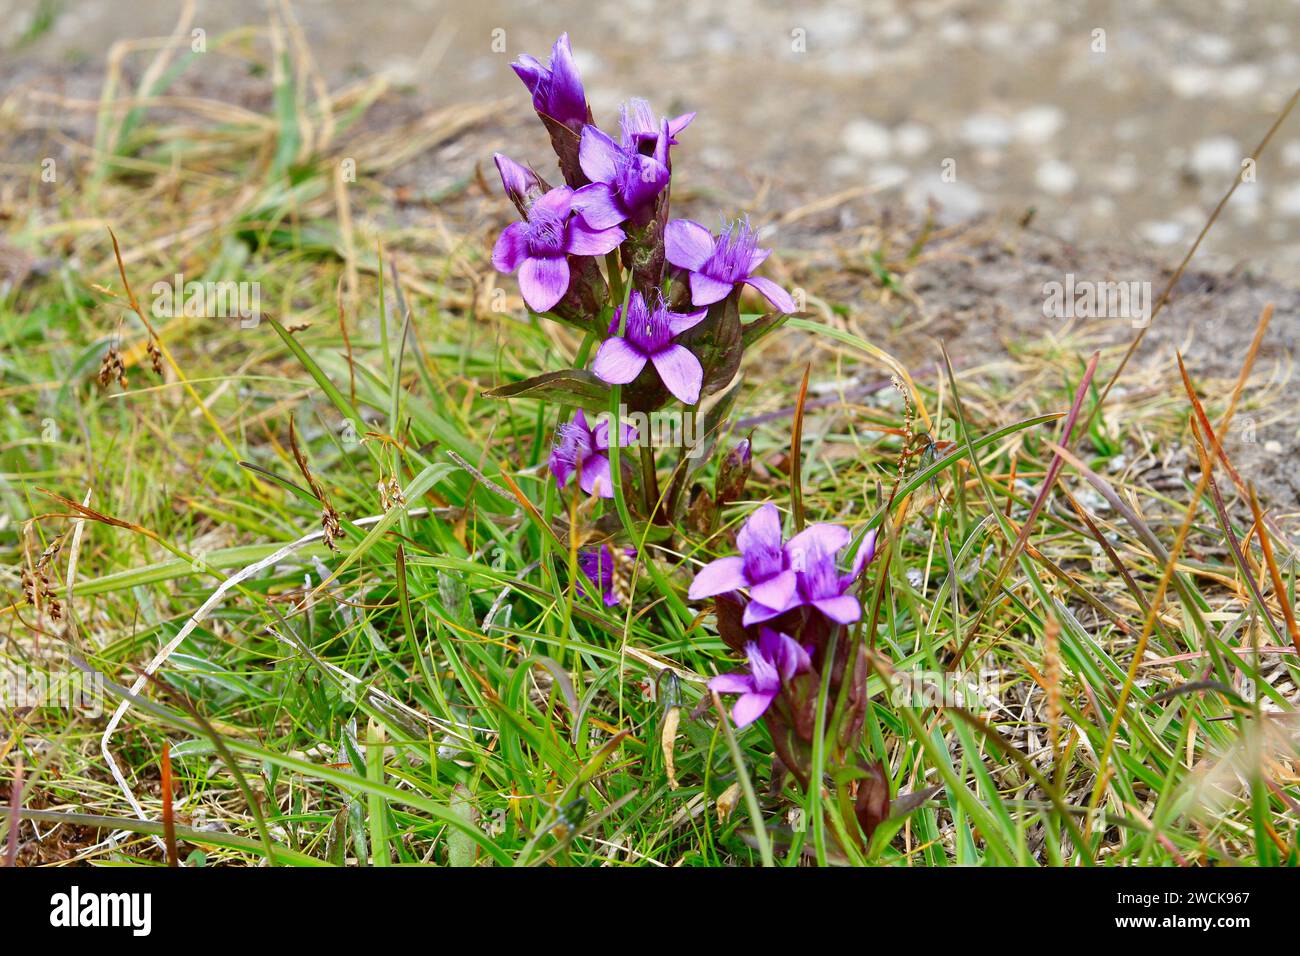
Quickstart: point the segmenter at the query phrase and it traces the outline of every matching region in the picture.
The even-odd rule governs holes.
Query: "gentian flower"
[[[530,55],[522,55],[511,66],[532,93],[534,110],[577,132],[586,124],[589,114],[584,88],[571,51],[568,34],[564,33],[558,38],[553,47],[549,64],[545,65]]]
[[[688,271],[693,305],[707,306],[726,298],[738,284],[748,284],[757,290],[777,309],[785,313],[794,313],[796,306],[790,295],[772,280],[751,274],[770,254],[771,250],[757,248],[757,237],[746,220],[740,220],[729,226],[716,238],[703,226],[693,221],[681,219],[669,222],[665,231],[665,245],[667,261]]]
[[[594,430],[589,427],[584,411],[578,410],[569,422],[560,425],[556,432],[556,439],[549,462],[550,469],[560,487],[566,485],[571,475],[577,472],[579,485],[585,493],[604,498],[613,498],[614,494],[608,450],[610,446],[608,419],[602,418]],[[636,430],[625,423],[621,428],[620,447],[626,447],[636,434]]]
[[[582,171],[591,182],[578,190],[574,197],[573,206],[592,229],[610,228],[630,219],[636,226],[644,226],[654,214],[657,198],[668,183],[670,174],[667,164],[668,136],[660,135],[652,156],[642,155],[635,146],[620,145],[592,124],[582,129],[579,158]]]
[[[527,219],[529,208],[550,189],[545,183],[533,170],[518,163],[501,153],[494,153],[494,159],[506,194],[522,215]]]
[[[861,618],[861,607],[857,597],[847,593],[865,565],[875,556],[876,531],[872,530],[860,545],[850,571],[842,574],[838,569],[835,555],[850,542],[851,536],[847,530],[837,525],[820,524],[811,526],[788,542],[786,548],[797,582],[795,596],[783,607],[754,600],[746,607],[743,620],[746,626],[768,620],[796,607],[812,606],[836,624],[850,624]]]
[[[599,548],[583,550],[578,554],[578,564],[583,573],[597,589],[606,607],[611,607],[620,603],[620,596],[615,586],[615,556],[608,545],[603,544]],[[628,558],[634,558],[637,553],[636,548],[624,548],[623,553]],[[578,592],[585,596],[587,591],[580,581],[577,585]]]
[[[693,406],[698,400],[703,380],[703,369],[699,360],[689,349],[672,341],[675,336],[703,321],[707,312],[681,313],[670,312],[661,298],[653,309],[648,306],[639,291],[633,290],[630,296],[623,336],[614,335],[618,329],[622,307],[616,308],[610,328],[611,337],[603,342],[594,359],[593,370],[597,377],[610,384],[626,384],[635,380],[647,363],[652,363],[667,389],[682,402]]]
[[[709,688],[719,693],[737,693],[742,695],[733,707],[732,716],[739,730],[758,719],[767,709],[780,691],[783,683],[791,680],[796,674],[809,671],[811,667],[809,651],[792,638],[767,628],[763,628],[758,642],[748,642],[746,649],[749,665],[749,673],[730,673],[717,676],[708,682]]]
[[[641,98],[633,98],[620,108],[620,140],[623,147],[647,154],[653,153],[660,139],[663,123],[656,118],[648,102]],[[697,115],[694,111],[667,121],[668,131],[667,146],[677,145],[676,135],[688,126]]]
[[[689,600],[697,600],[744,588],[748,589],[752,598],[765,606],[784,608],[795,598],[797,580],[783,541],[780,513],[774,504],[766,503],[752,513],[736,536],[741,555],[720,558],[706,565],[696,574],[688,593]]]
[[[547,312],[563,298],[569,286],[570,270],[566,255],[594,256],[606,254],[618,246],[626,236],[620,228],[594,229],[571,215],[574,192],[566,185],[551,190],[535,200],[529,208],[527,221],[513,223],[504,230],[495,245],[492,256],[493,266],[505,274],[518,270],[521,294],[530,308],[537,313]]]

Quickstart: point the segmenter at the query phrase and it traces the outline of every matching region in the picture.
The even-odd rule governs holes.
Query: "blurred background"
[[[322,73],[332,85],[381,71],[434,107],[510,96],[526,114],[526,100],[505,62],[526,51],[544,58],[558,32],[569,30],[599,123],[614,123],[618,104],[631,95],[646,95],[660,111],[698,110],[678,164],[687,185],[731,184],[751,194],[813,199],[866,189],[882,204],[923,208],[932,197],[948,220],[1004,212],[1063,238],[1178,258],[1300,81],[1300,3],[1295,0],[1091,0],[1068,3],[856,0],[792,5],[753,0],[625,1],[619,3],[396,0],[374,5],[340,0],[298,0],[291,6]],[[175,0],[0,0],[0,84],[55,85],[83,76],[92,97],[112,41],[168,35],[181,7]],[[1200,263],[1285,274],[1300,265],[1300,121],[1285,125],[1206,243]],[[260,0],[202,0],[194,24],[211,36],[266,23],[266,4]]]

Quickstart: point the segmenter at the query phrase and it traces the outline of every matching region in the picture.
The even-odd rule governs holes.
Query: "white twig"
[[[245,567],[224,581],[190,617],[174,637],[160,648],[130,689],[132,697],[140,695],[148,680],[229,592],[244,581],[286,559],[305,546],[323,538],[323,529],[304,536],[256,562]],[[101,738],[101,751],[113,777],[139,819],[143,821],[148,819],[142,807],[109,750],[109,741],[130,705],[130,698],[124,698],[113,713]],[[375,515],[354,521],[357,526],[366,526],[379,522],[385,515]],[[427,514],[427,507],[409,511],[411,518]],[[153,839],[159,847],[165,848],[164,840],[155,835]]]

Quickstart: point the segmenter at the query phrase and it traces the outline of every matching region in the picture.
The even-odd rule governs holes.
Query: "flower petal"
[[[704,320],[707,315],[707,309],[702,309],[694,312],[682,313],[668,312],[669,326],[673,336],[694,327]]]
[[[856,579],[864,566],[874,558],[877,538],[877,529],[871,529],[861,542],[855,555],[849,579]]]
[[[625,221],[627,217],[619,203],[614,189],[608,184],[601,182],[594,182],[578,190],[574,195],[573,206],[587,225],[594,229],[606,229]]]
[[[849,624],[857,621],[861,616],[861,608],[857,598],[850,595],[841,595],[841,596],[816,600],[810,603],[831,620],[841,624]]]
[[[521,165],[503,154],[498,152],[493,155],[504,189],[508,197],[522,210],[526,207],[530,193],[539,193],[542,188],[538,176],[530,169]]]
[[[583,461],[579,474],[579,484],[583,491],[591,495],[603,498],[614,498],[614,492],[611,474],[610,461],[602,454],[591,454]]]
[[[647,361],[647,357],[632,347],[624,338],[614,337],[606,340],[599,348],[593,363],[592,370],[599,379],[611,384],[626,384],[632,382],[640,373]]]
[[[791,608],[772,608],[751,600],[746,606],[742,618],[742,625],[746,627],[769,620],[778,616]],[[792,606],[798,606],[799,600],[797,596]]]
[[[674,396],[687,405],[693,405],[698,402],[703,379],[703,368],[698,358],[683,345],[671,344],[650,357],[665,386]]]
[[[515,222],[505,228],[494,245],[492,260],[494,268],[503,273],[512,273],[519,268],[527,254],[526,235],[527,225],[522,222]]]
[[[775,551],[782,546],[782,521],[780,512],[775,504],[768,502],[756,509],[748,518],[737,535],[737,545],[744,554],[756,549]]]
[[[548,71],[539,60],[529,54],[523,54],[510,66],[525,84],[530,94],[535,93],[539,84],[547,75]]]
[[[668,121],[669,133],[671,137],[674,137],[688,126],[696,118],[696,112],[690,112],[679,116],[673,119]]]
[[[693,271],[700,269],[714,250],[714,238],[705,227],[696,222],[685,219],[677,219],[669,222],[665,229],[665,253],[668,260],[673,265]]]
[[[582,131],[579,150],[579,161],[583,172],[592,182],[612,183],[616,180],[619,161],[622,157],[622,152],[619,146],[606,134],[593,125],[586,125]]]
[[[796,304],[788,292],[771,280],[763,277],[751,276],[743,281],[758,291],[776,308],[785,314],[791,314],[797,311]]]
[[[727,673],[716,676],[708,681],[709,688],[720,693],[749,693],[753,691],[753,683],[749,675],[741,673]]]
[[[670,178],[669,170],[664,163],[654,158],[637,156],[638,173],[622,185],[624,192],[623,198],[626,207],[633,210],[648,206],[667,184]]]
[[[539,198],[534,204],[534,209],[542,213],[562,218],[569,212],[572,207],[574,192],[569,186],[560,186],[550,190]]]
[[[797,578],[795,572],[789,568],[764,581],[750,586],[750,593],[753,599],[763,605],[774,608],[785,609],[794,598],[797,584]]]
[[[802,561],[803,555],[812,548],[825,555],[833,555],[849,544],[852,537],[849,531],[842,526],[828,523],[816,523],[809,526],[803,531],[792,537],[786,545],[786,549],[796,570],[803,570]]]
[[[749,583],[744,573],[744,562],[741,556],[727,556],[713,561],[701,568],[697,573],[689,588],[688,600],[698,600],[746,587]]]
[[[570,272],[567,260],[561,256],[556,258],[525,258],[519,269],[519,282],[521,293],[525,301],[534,312],[543,313],[554,307],[564,296],[569,286]]]
[[[626,238],[624,231],[616,226],[605,228],[591,228],[590,224],[582,219],[576,219],[570,222],[568,232],[568,253],[577,255],[600,256],[612,251]]]
[[[550,65],[551,80],[548,95],[550,107],[556,119],[565,124],[585,121],[587,113],[585,91],[571,50],[568,34],[564,33],[557,40],[553,47]]]
[[[602,412],[596,426],[592,431],[593,447],[600,451],[606,451],[610,448],[609,433],[609,426],[610,416],[608,412]],[[624,421],[620,426],[621,438],[619,442],[620,447],[627,447],[635,440],[638,434],[638,428]]]
[[[732,283],[721,281],[705,275],[700,272],[690,272],[689,283],[692,295],[692,301],[695,306],[707,306],[726,298],[731,292],[734,287]]]
[[[754,692],[745,694],[739,698],[733,708],[732,717],[738,729],[748,726],[762,716],[768,708],[778,692],[774,691],[762,693]]]

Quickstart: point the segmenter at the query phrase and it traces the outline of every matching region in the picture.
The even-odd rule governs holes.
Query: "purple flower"
[[[533,311],[540,313],[548,311],[562,299],[569,287],[570,270],[566,255],[596,256],[610,252],[626,238],[620,228],[593,229],[571,214],[574,191],[566,186],[553,189],[536,199],[529,208],[527,221],[513,223],[504,230],[495,245],[492,256],[493,266],[504,274],[519,270],[519,284],[524,300]]]
[[[783,541],[780,513],[774,504],[766,503],[751,514],[737,536],[737,543],[742,555],[719,558],[700,569],[689,588],[688,599],[697,600],[744,588],[748,589],[752,598],[765,606],[784,608],[796,597],[797,580]]]
[[[729,226],[716,238],[703,226],[693,221],[681,219],[668,222],[665,233],[666,257],[671,264],[687,270],[693,303],[697,306],[706,306],[724,299],[739,283],[748,284],[757,290],[777,309],[785,313],[794,313],[796,306],[790,295],[773,281],[751,274],[770,254],[770,250],[757,248],[757,236],[751,229],[747,220],[740,220]]]
[[[623,147],[647,154],[653,154],[661,137],[663,122],[657,119],[648,102],[640,98],[632,98],[620,109],[620,140]],[[668,129],[667,146],[677,145],[676,135],[688,126],[697,115],[694,111],[667,121]]]
[[[584,411],[578,410],[568,423],[561,424],[557,429],[555,442],[549,462],[550,470],[562,488],[576,470],[579,486],[589,494],[604,498],[613,498],[614,494],[608,451],[610,446],[608,419],[601,418],[594,430],[589,427]],[[626,446],[636,436],[636,430],[625,423],[621,429],[620,447]]]
[[[857,598],[847,593],[865,565],[874,558],[876,533],[873,528],[860,545],[849,573],[840,573],[835,555],[850,543],[852,537],[847,530],[837,525],[815,524],[791,539],[786,546],[791,568],[795,571],[797,586],[793,597],[785,606],[768,604],[755,599],[746,607],[743,622],[746,626],[771,619],[795,607],[812,606],[836,624],[850,624],[861,618],[861,607]]]
[[[703,379],[703,369],[698,359],[689,349],[672,341],[676,335],[695,326],[705,318],[705,310],[692,313],[675,313],[668,310],[661,298],[652,310],[639,292],[634,290],[630,296],[623,336],[612,335],[603,342],[594,358],[593,371],[602,380],[611,384],[626,384],[635,380],[647,363],[652,363],[667,389],[682,402],[691,405],[697,403]],[[617,332],[622,308],[615,309],[609,332]]]
[[[572,54],[567,32],[558,38],[553,47],[549,64],[545,65],[530,55],[522,55],[511,66],[532,93],[534,110],[576,131],[586,123],[589,115],[584,88]]]
[[[767,628],[763,628],[758,642],[749,642],[746,647],[750,673],[731,673],[719,675],[708,682],[709,688],[719,693],[737,693],[742,695],[733,706],[732,716],[738,728],[743,728],[758,719],[768,708],[781,689],[783,682],[789,682],[796,674],[809,671],[811,667],[809,651],[792,638]]]
[[[653,156],[643,155],[635,145],[620,145],[592,124],[582,129],[579,158],[582,171],[591,182],[574,195],[573,206],[589,226],[596,229],[605,229],[629,220],[643,227],[653,215],[657,198],[669,181],[670,175],[667,163],[668,136],[658,136]]]
[[[581,551],[578,556],[578,564],[583,573],[596,587],[606,607],[614,606],[620,603],[620,597],[614,586],[614,578],[615,556],[608,545],[602,545],[598,548]],[[634,558],[637,553],[636,548],[626,548],[622,551],[627,558]],[[587,592],[582,583],[578,581],[577,590],[585,596]]]
[[[518,163],[501,153],[494,153],[494,160],[501,178],[504,190],[521,215],[527,217],[530,207],[546,193],[548,188],[544,182],[533,170]]]

